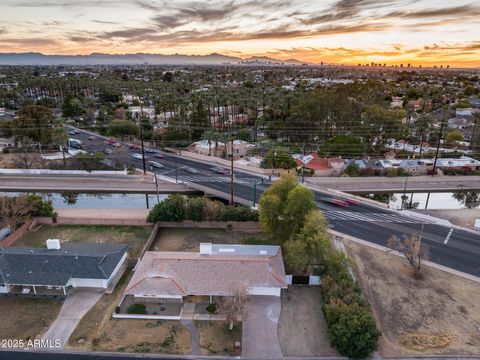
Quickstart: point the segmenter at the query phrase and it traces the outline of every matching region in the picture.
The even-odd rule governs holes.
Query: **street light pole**
[[[140,128],[141,146],[142,155],[143,173],[145,176],[146,172],[146,165],[144,148],[143,129],[142,123],[143,119],[143,106],[141,102],[141,111]]]
[[[231,159],[230,179],[230,205],[233,206],[234,204],[234,170],[233,149],[234,151],[233,143],[234,141],[232,136],[231,141],[231,155],[230,153]]]
[[[436,153],[433,166],[432,173],[432,177],[436,176],[435,175],[437,165],[437,161],[439,153],[439,149],[441,142],[445,120],[446,120],[448,105],[446,105],[444,109],[444,114],[441,125],[440,132],[437,144]]]

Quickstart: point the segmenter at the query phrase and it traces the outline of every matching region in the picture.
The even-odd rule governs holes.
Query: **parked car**
[[[143,158],[141,154],[132,154],[131,156],[135,159],[137,159],[142,160]]]
[[[73,130],[71,130],[67,133],[70,135],[76,135],[76,132]]]
[[[95,139],[95,137],[93,136],[89,136],[88,139],[89,140],[91,141]]]
[[[141,148],[140,146],[135,144],[132,144],[128,147],[132,150],[140,150]]]
[[[165,166],[155,161],[148,161],[149,166],[156,168],[158,168],[159,169],[164,167]]]
[[[147,153],[156,153],[156,150],[150,148],[146,148],[143,150]]]
[[[157,153],[153,156],[156,158],[165,158],[165,155],[164,155],[160,153]]]
[[[214,166],[216,167],[211,167],[210,170],[211,171],[218,174],[226,175],[230,174],[229,170],[219,167],[218,167]]]
[[[103,149],[103,153],[105,153],[107,155],[112,155],[113,153],[114,152],[110,149],[108,148],[104,148],[106,149]]]

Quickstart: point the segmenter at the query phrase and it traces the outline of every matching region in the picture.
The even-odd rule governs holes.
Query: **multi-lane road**
[[[363,203],[351,203],[345,207],[337,205],[332,200],[341,198],[324,191],[314,190],[315,198],[318,206],[324,213],[332,229],[379,245],[386,245],[388,238],[394,235],[399,237],[422,233],[422,241],[430,247],[430,260],[439,264],[473,275],[480,276],[480,233],[452,228],[427,222],[418,218],[403,215],[395,211]],[[147,170],[172,179],[184,182],[193,186],[198,185],[226,199],[230,197],[230,177],[228,168],[223,168],[226,174],[220,174],[211,167],[223,167],[213,162],[207,163],[164,152],[157,151],[153,153],[146,153]],[[253,204],[255,192],[255,203],[270,184],[268,180],[257,175],[234,170],[234,195],[244,203]],[[80,133],[68,136],[82,141],[85,150],[90,152],[97,151],[102,151],[107,148],[114,150],[114,146],[105,143],[105,138],[81,131]],[[124,163],[133,164],[138,168],[142,168],[142,160],[132,157],[133,154],[141,154],[139,150],[130,149],[128,145],[122,144],[126,149]],[[157,169],[148,165],[149,160],[161,163],[162,168]]]

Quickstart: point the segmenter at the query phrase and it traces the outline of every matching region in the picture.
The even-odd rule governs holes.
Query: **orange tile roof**
[[[285,273],[280,247],[275,256],[241,255],[225,255],[221,254],[203,255],[191,252],[158,252],[150,251],[145,253],[138,266],[124,294],[141,294],[163,296],[209,295],[220,296],[232,295],[239,288],[266,287],[286,288]]]

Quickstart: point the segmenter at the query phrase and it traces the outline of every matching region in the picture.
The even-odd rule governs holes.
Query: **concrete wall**
[[[17,229],[7,237],[1,241],[0,242],[0,247],[8,247],[10,246],[27,232],[32,225],[34,225],[35,220],[31,219]]]
[[[82,218],[68,217],[64,217],[58,216],[56,224],[81,225],[113,225],[136,226],[142,226],[151,225],[146,220],[140,219],[133,219],[111,218],[107,219],[97,218]],[[44,224],[53,225],[53,220],[48,217],[40,217],[36,219],[37,223]]]

